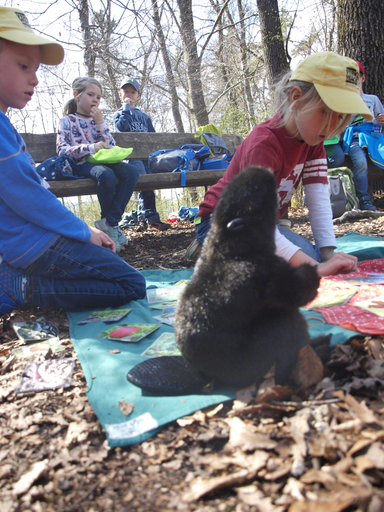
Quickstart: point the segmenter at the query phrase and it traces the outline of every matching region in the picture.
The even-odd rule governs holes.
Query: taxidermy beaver
[[[315,298],[320,279],[314,267],[307,265],[292,267],[287,261],[276,255],[274,237],[277,218],[277,201],[276,184],[273,174],[263,167],[247,167],[225,189],[213,214],[211,228],[203,246],[192,277],[178,302],[174,325],[177,342],[184,358],[190,367],[203,377],[236,387],[244,387],[261,380],[275,363],[275,380],[277,384],[286,383],[297,358],[298,351],[310,341],[306,323],[298,308]]]

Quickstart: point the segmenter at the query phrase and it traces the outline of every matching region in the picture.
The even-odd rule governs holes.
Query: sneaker
[[[200,243],[197,239],[194,239],[188,247],[185,254],[186,258],[187,258],[193,261],[197,261],[198,258],[201,251],[201,247],[202,247]]]
[[[292,225],[291,221],[285,218],[281,218],[279,219],[278,220],[278,224],[283,227],[289,229],[290,229]]]
[[[170,229],[170,225],[168,223],[164,223],[160,221],[160,222],[149,223],[149,227],[152,229],[156,230],[163,231]]]
[[[121,249],[118,234],[118,226],[114,227],[111,227],[106,224],[106,219],[104,218],[100,220],[95,222],[95,226],[98,230],[99,229],[105,233],[115,242],[116,246],[116,253],[120,252]]]
[[[377,209],[369,200],[363,200],[365,201],[360,201],[360,209],[363,210],[369,210],[373,211]]]
[[[119,226],[117,227],[118,233],[118,238],[120,246],[124,246],[128,245],[128,240],[124,234],[121,230]]]

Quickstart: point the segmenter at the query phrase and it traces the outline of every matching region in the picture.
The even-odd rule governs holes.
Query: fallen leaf
[[[318,383],[322,380],[324,373],[324,368],[320,359],[312,347],[308,344],[299,351],[297,361],[291,375],[291,377],[295,385],[300,388],[306,388]]]
[[[32,465],[27,472],[23,474],[19,480],[14,484],[12,491],[14,495],[18,496],[27,492],[35,481],[47,470],[48,466],[48,459],[37,462]]]
[[[114,349],[106,351],[109,353],[116,354],[120,353],[122,352],[118,349]]]
[[[129,416],[132,412],[136,404],[127,402],[124,399],[117,404],[120,408],[121,412],[126,416]]]
[[[353,413],[364,423],[368,425],[373,425],[377,426],[382,427],[382,424],[371,410],[366,406],[365,401],[358,402],[351,394],[347,394],[345,398],[345,402],[350,408]]]
[[[242,421],[240,418],[235,417],[233,418],[229,418],[225,421],[230,425],[230,435],[228,444],[234,447],[239,447],[244,451],[253,451],[257,449],[266,450],[274,449],[277,443],[269,438],[269,436],[263,433],[255,432],[255,427]]]

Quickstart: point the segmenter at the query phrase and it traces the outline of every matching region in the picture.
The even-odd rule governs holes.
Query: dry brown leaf
[[[355,458],[356,469],[361,473],[363,473],[367,470],[371,469],[375,467],[375,463],[369,458],[365,456],[362,455]]]
[[[351,467],[355,465],[355,459],[351,457],[345,457],[341,459],[336,463],[330,466],[333,471],[336,472],[345,472],[349,471]]]
[[[261,392],[260,388],[257,396],[255,402],[258,404],[268,403],[272,401],[284,401],[289,399],[292,395],[292,391],[286,386],[275,385],[272,387],[266,387]]]
[[[276,441],[271,440],[268,435],[259,432],[255,432],[255,427],[242,421],[240,418],[235,417],[233,418],[229,418],[225,421],[230,425],[230,435],[228,444],[233,447],[239,447],[244,451],[253,451],[257,449],[264,450],[270,450],[276,447]]]
[[[48,466],[48,461],[46,458],[45,460],[37,462],[32,465],[27,472],[23,474],[19,480],[14,484],[12,491],[14,495],[18,496],[27,492],[35,481],[47,470]]]
[[[341,491],[328,493],[327,499],[314,501],[298,501],[294,503],[289,507],[288,512],[341,512],[347,509],[349,506],[362,504],[364,509],[372,495],[372,491],[361,487],[352,491],[346,488]]]
[[[377,469],[382,470],[384,469],[384,449],[381,442],[374,442],[369,448],[365,455],[365,456],[373,461]]]
[[[257,393],[256,388],[256,384],[252,384],[252,385],[246,388],[240,390],[236,392],[236,401],[246,405],[250,402],[255,398]]]
[[[367,343],[368,346],[375,360],[383,360],[384,358],[384,350],[382,340],[379,338],[368,338]]]
[[[74,442],[81,442],[87,439],[90,432],[90,424],[84,419],[79,422],[73,422],[69,424],[66,436],[64,442],[64,446],[68,446]]]
[[[351,410],[362,422],[366,424],[371,425],[382,427],[382,424],[371,410],[366,406],[365,401],[359,402],[351,395],[347,394],[345,398],[345,403],[349,406]]]
[[[284,507],[274,505],[270,497],[266,497],[262,491],[255,485],[250,485],[248,486],[240,487],[236,489],[238,496],[242,502],[248,505],[256,507],[258,512],[283,512]]]
[[[363,428],[363,424],[361,420],[358,418],[356,419],[350,420],[331,427],[332,431],[336,432],[349,431],[357,430],[359,431]]]
[[[336,480],[336,475],[332,471],[320,470],[311,469],[301,476],[300,481],[305,484],[321,483],[325,488],[332,487],[332,485]]]
[[[347,456],[351,456],[361,450],[373,443],[373,440],[371,439],[358,439],[358,441],[348,450],[347,455]]]
[[[126,416],[129,416],[132,412],[136,404],[127,402],[124,399],[117,404],[120,408],[121,412]]]
[[[113,349],[111,350],[106,351],[113,354],[117,354],[122,352],[118,349]]]
[[[322,380],[324,373],[324,368],[320,359],[312,347],[308,344],[301,349],[298,354],[298,358],[294,368],[291,374],[292,379],[297,387],[302,388],[306,388],[318,383]]]
[[[255,473],[247,470],[242,470],[231,474],[223,476],[215,477],[208,479],[202,477],[198,477],[193,480],[190,485],[190,490],[183,495],[182,500],[187,503],[195,502],[207,494],[227,487],[232,487],[243,484],[246,481],[255,477]]]

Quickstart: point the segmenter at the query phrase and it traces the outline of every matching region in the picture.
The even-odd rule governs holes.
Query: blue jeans
[[[138,218],[145,217],[149,222],[160,222],[160,217],[156,209],[155,194],[151,189],[150,191],[141,191],[139,194]],[[138,168],[140,175],[149,174],[148,163],[141,160],[130,160],[130,164],[131,164]]]
[[[349,150],[349,155],[351,159],[353,165],[352,170],[354,177],[354,183],[356,191],[356,194],[360,202],[367,200],[370,201],[371,199],[370,195],[368,192],[368,168],[367,157],[365,151],[359,146],[359,142],[358,137],[353,137]]]
[[[301,236],[295,233],[284,227],[278,226],[280,233],[284,236],[291,242],[302,250],[306,254],[315,260],[321,263],[321,256],[320,249],[307,240]],[[209,216],[202,217],[201,223],[196,225],[196,237],[198,241],[202,244],[207,235],[210,228],[211,222],[211,215],[207,215]]]
[[[324,145],[327,159],[327,168],[332,169],[337,168],[342,166],[345,160],[344,152],[340,144],[334,144],[330,145]]]
[[[69,309],[80,308],[95,308],[116,307],[127,303],[133,300],[144,298],[146,286],[144,276],[109,249],[94,244],[90,242],[85,243],[61,236],[44,254],[23,271],[30,276],[30,280],[26,300],[33,307],[40,307],[44,309],[61,308]]]
[[[80,165],[79,175],[97,180],[97,194],[101,209],[101,218],[105,218],[110,226],[116,226],[120,221],[137,183],[139,175],[139,170],[134,166],[124,162],[113,164],[108,164],[108,166],[94,164],[86,162]],[[116,177],[120,179],[116,188]]]

